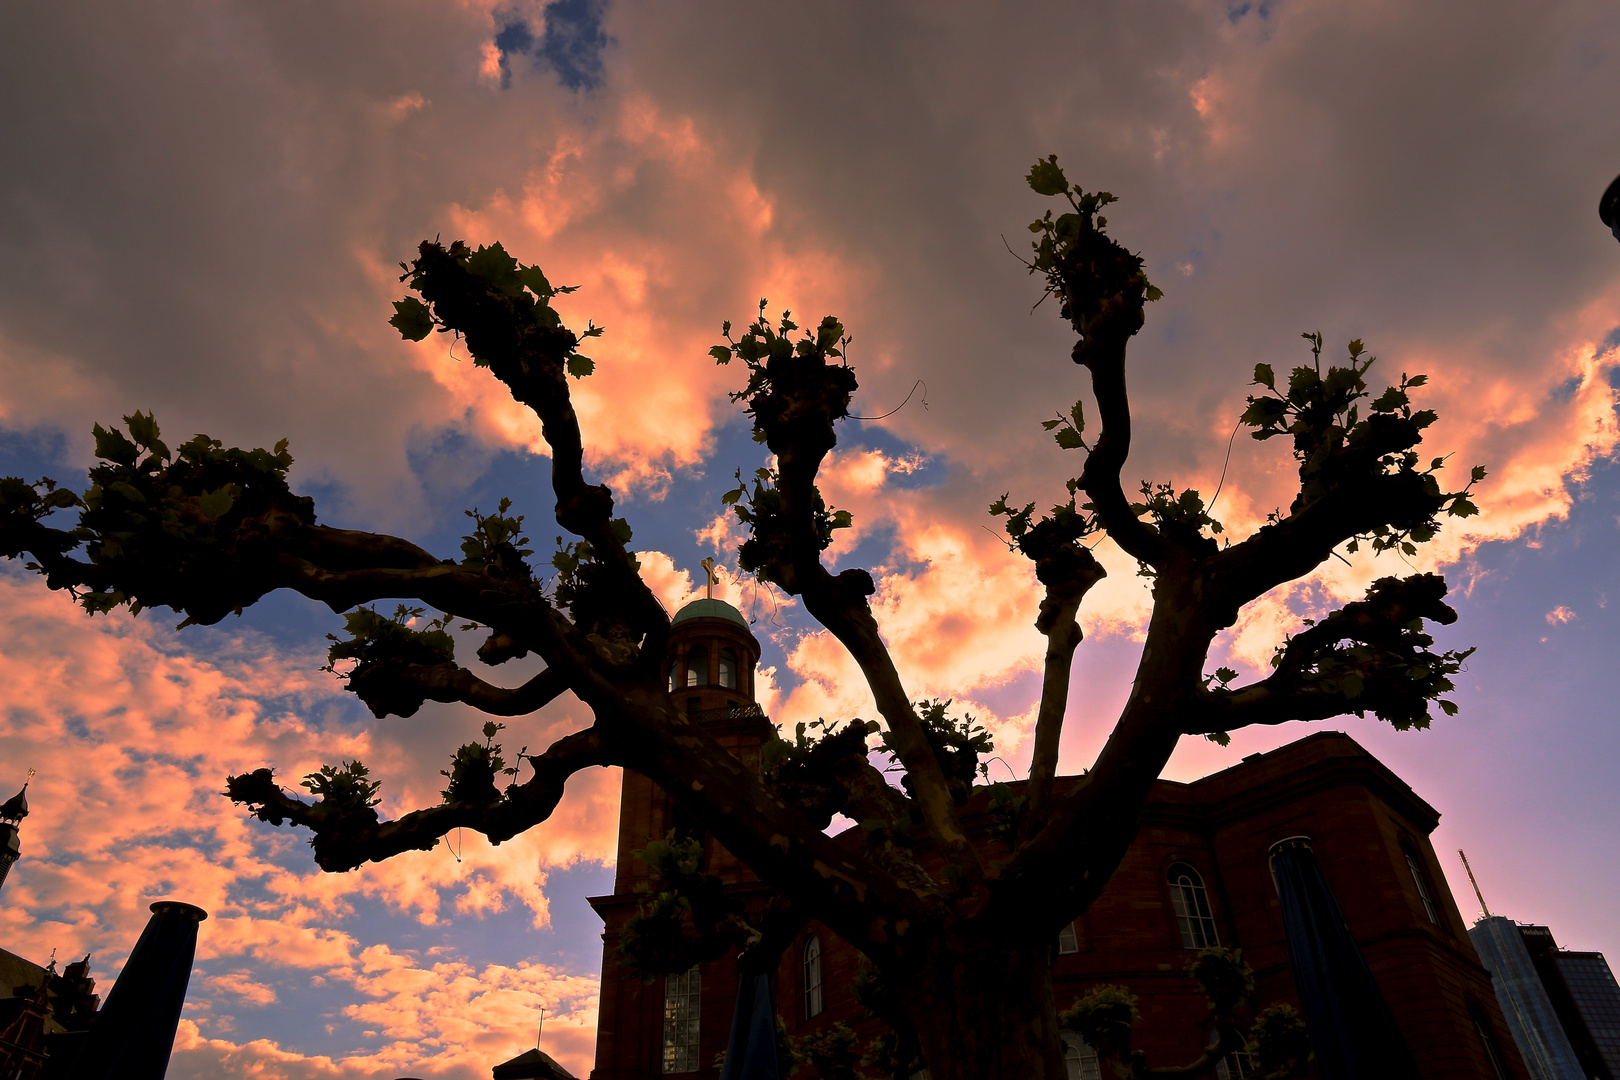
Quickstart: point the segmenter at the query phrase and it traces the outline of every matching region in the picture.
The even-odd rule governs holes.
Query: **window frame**
[[[1066,1080],[1102,1080],[1101,1065],[1097,1052],[1076,1033],[1063,1031],[1062,1036],[1064,1047],[1063,1061]]]
[[[663,1033],[661,1048],[660,1071],[662,1075],[678,1075],[698,1072],[700,1068],[699,1050],[701,1011],[701,965],[696,965],[681,975],[666,975],[664,980]]]
[[[801,962],[801,984],[804,1018],[810,1020],[826,1011],[825,990],[824,950],[819,935],[812,933],[806,937],[800,952]]]
[[[1449,932],[1450,928],[1444,916],[1427,864],[1418,847],[1409,837],[1402,835],[1399,839],[1399,846],[1404,862],[1416,888],[1421,908],[1431,924],[1435,927]]]
[[[688,649],[683,659],[685,688],[704,687],[709,685],[709,651],[706,645],[696,644]]]
[[[1171,906],[1182,948],[1192,950],[1220,946],[1220,935],[1202,873],[1186,859],[1177,859],[1166,868],[1164,880],[1170,891]],[[1185,885],[1177,879],[1188,875],[1192,879]],[[1177,875],[1182,869],[1187,873]]]
[[[718,654],[717,685],[725,689],[738,690],[740,681],[740,665],[736,651],[728,646],[722,646]],[[728,673],[730,678],[727,682]]]

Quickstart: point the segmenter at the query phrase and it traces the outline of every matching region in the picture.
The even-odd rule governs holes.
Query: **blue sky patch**
[[[495,16],[496,31],[494,42],[500,54],[501,84],[503,89],[510,87],[512,56],[529,56],[536,67],[554,72],[564,86],[572,90],[591,90],[600,85],[604,76],[602,53],[610,42],[603,28],[604,4],[599,0],[555,0],[544,7],[544,28],[538,39],[528,21],[513,12],[497,12]]]

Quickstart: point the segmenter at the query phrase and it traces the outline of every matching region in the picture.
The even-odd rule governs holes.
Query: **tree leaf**
[[[517,271],[517,276],[521,283],[533,293],[542,300],[548,300],[557,294],[557,290],[553,288],[549,281],[538,266],[524,266],[520,264]]]
[[[1069,184],[1063,171],[1057,164],[1055,154],[1046,159],[1037,161],[1026,176],[1026,180],[1033,191],[1044,196],[1054,196],[1063,194],[1068,191]]]
[[[1254,370],[1253,383],[1263,385],[1270,389],[1275,390],[1275,374],[1271,365],[1263,363],[1256,363]]]
[[[429,308],[414,296],[393,302],[395,314],[388,322],[399,331],[403,339],[413,341],[420,341],[427,337],[434,327],[433,319]]]
[[[197,497],[197,507],[207,520],[216,521],[228,513],[234,503],[237,491],[234,484],[228,484],[211,492],[207,492]]]
[[[98,423],[93,428],[96,457],[124,465],[133,465],[139,455],[139,450],[121,431],[104,429]]]
[[[593,374],[595,365],[594,361],[590,358],[578,353],[573,353],[568,356],[566,363],[568,374],[578,380]]]

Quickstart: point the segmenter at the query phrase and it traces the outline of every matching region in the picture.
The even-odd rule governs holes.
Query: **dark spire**
[[[27,786],[35,774],[34,769],[29,769],[22,789],[13,797],[0,806],[0,886],[4,883],[11,867],[20,856],[19,822],[29,813],[26,797]]]
[[[29,814],[26,791],[29,782],[25,782],[22,789],[14,796],[3,804],[0,804],[0,819],[16,824]]]

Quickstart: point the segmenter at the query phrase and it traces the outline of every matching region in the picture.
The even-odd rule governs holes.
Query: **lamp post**
[[[1611,229],[1617,240],[1620,240],[1620,177],[1616,177],[1604,192],[1599,204],[1599,215],[1603,223]]]

